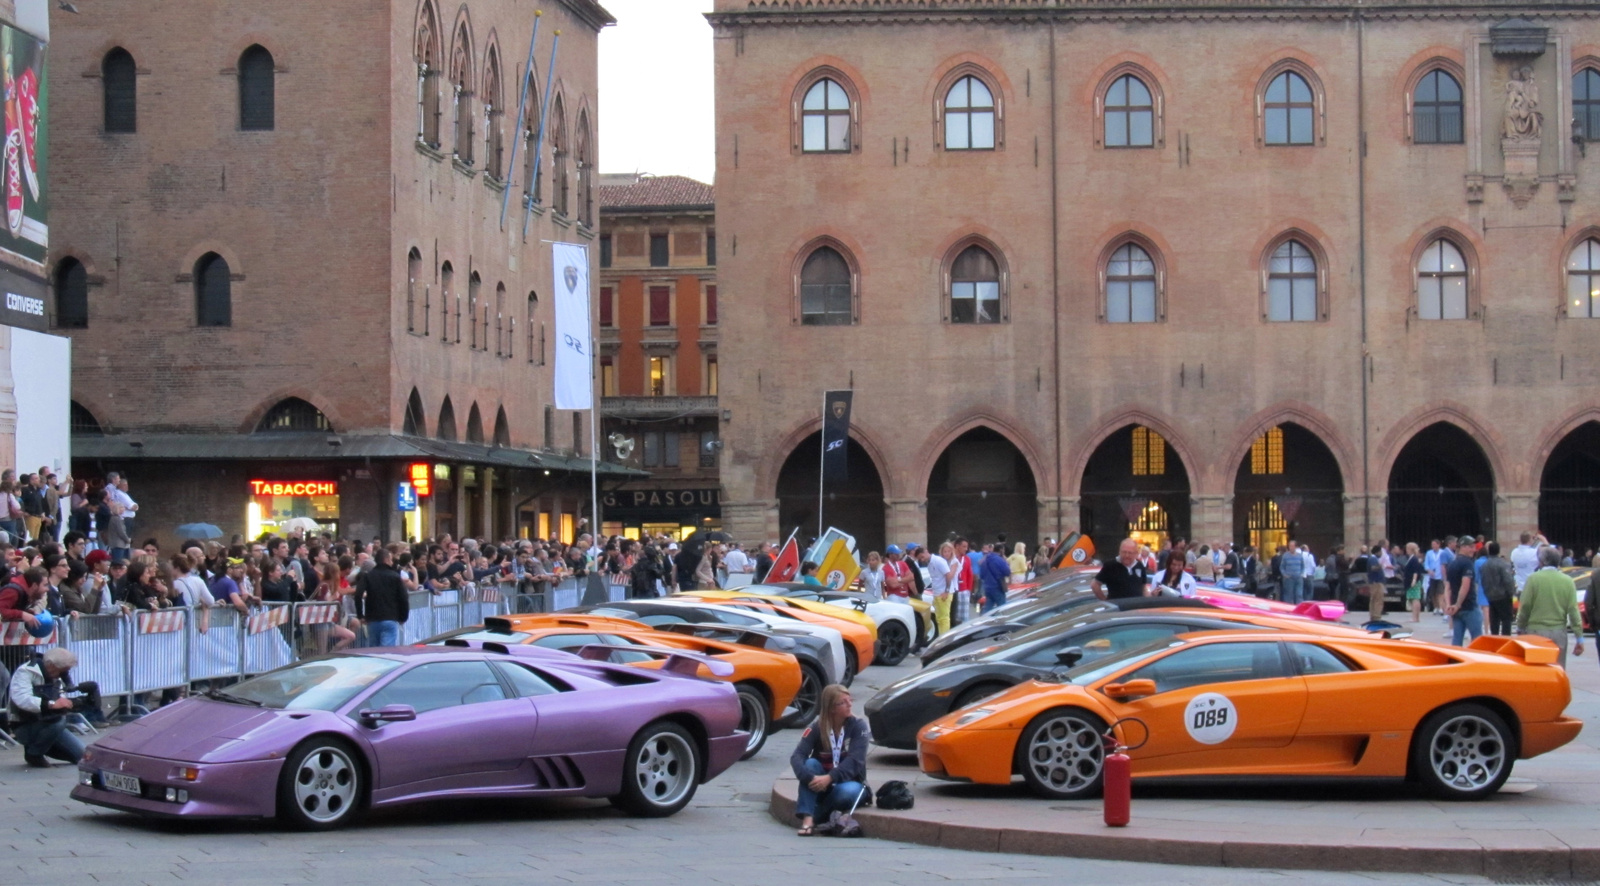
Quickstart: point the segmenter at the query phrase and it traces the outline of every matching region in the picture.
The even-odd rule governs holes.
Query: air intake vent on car
[[[566,790],[583,788],[586,784],[581,771],[569,757],[565,756],[531,757],[530,762],[534,770],[537,788],[548,790]]]

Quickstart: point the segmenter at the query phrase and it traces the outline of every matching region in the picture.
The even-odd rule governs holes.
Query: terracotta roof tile
[[[684,176],[668,175],[642,177],[631,183],[615,185],[602,183],[597,187],[598,201],[602,210],[629,208],[657,208],[699,206],[710,207],[714,205],[714,186]]]

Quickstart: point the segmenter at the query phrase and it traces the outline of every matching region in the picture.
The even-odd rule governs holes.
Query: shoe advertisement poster
[[[0,229],[0,249],[42,266],[45,262],[48,242],[47,140],[45,47],[26,33],[0,25],[0,83],[3,87],[5,134],[3,164],[0,173],[5,203],[5,224]]]

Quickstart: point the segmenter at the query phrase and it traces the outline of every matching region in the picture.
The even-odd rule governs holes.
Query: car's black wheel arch
[[[951,694],[952,702],[949,711],[953,712],[982,700],[980,699],[971,700],[965,705],[960,703],[970,694],[979,689],[985,689],[989,690],[984,697],[992,696],[1017,685],[1017,681],[1008,680],[993,674],[987,674],[976,678]]]
[[[1501,717],[1510,731],[1513,745],[1508,756],[1511,762],[1519,759],[1522,739],[1522,729],[1520,721],[1512,707],[1500,699],[1490,696],[1474,696],[1450,701],[1439,705],[1423,714],[1413,728],[1411,740],[1408,748],[1406,780],[1410,782],[1418,781],[1418,773],[1414,771],[1414,764],[1418,743],[1421,739],[1421,727],[1441,711],[1461,705],[1470,704],[1477,704],[1489,709]]]

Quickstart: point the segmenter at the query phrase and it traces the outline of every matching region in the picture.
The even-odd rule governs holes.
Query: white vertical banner
[[[555,302],[554,306],[555,318],[554,404],[556,409],[593,409],[593,390],[591,363],[592,342],[590,312],[589,265],[586,245],[557,242],[552,244]]]

